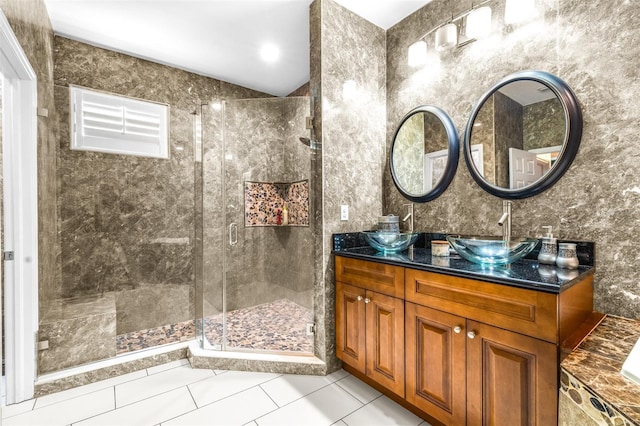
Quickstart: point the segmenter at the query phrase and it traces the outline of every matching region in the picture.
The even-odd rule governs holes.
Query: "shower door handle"
[[[238,228],[236,223],[231,223],[229,226],[229,244],[230,246],[234,246],[237,244],[238,240]]]

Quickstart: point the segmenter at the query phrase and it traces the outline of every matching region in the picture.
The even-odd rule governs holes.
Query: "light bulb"
[[[537,11],[535,7],[535,0],[507,0],[505,8],[505,24],[516,24],[537,16]]]
[[[276,45],[272,44],[264,44],[260,51],[261,58],[266,62],[271,63],[275,62],[279,59],[280,55],[280,50]]]
[[[439,28],[436,32],[436,50],[441,51],[448,50],[456,47],[457,43],[457,27],[455,23],[450,23]]]
[[[411,67],[417,67],[426,64],[427,60],[427,45],[425,41],[420,40],[410,45],[408,51],[408,65]]]
[[[483,6],[471,11],[467,17],[465,35],[470,38],[477,39],[484,37],[490,34],[491,30],[491,8],[487,6]]]

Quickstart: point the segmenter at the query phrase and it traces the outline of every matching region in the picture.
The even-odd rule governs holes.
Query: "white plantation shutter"
[[[95,151],[161,158],[168,158],[168,106],[156,103],[94,91],[75,86],[70,86],[70,92],[72,127],[72,136],[71,149]]]

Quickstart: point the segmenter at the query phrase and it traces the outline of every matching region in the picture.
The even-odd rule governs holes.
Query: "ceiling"
[[[54,32],[59,35],[229,82],[277,96],[285,96],[309,81],[309,29],[308,10],[312,0],[45,0]],[[335,0],[345,7],[386,30],[432,0]],[[279,46],[280,57],[274,64],[262,61],[259,50],[265,42]]]

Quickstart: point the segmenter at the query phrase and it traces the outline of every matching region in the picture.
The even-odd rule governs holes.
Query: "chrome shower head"
[[[300,137],[299,139],[301,143],[303,143],[305,145],[310,147],[311,145],[311,140],[308,138],[304,137]]]
[[[299,137],[300,142],[306,146],[307,146],[314,150],[320,150],[321,148],[321,143],[315,141],[315,140],[305,137]]]

